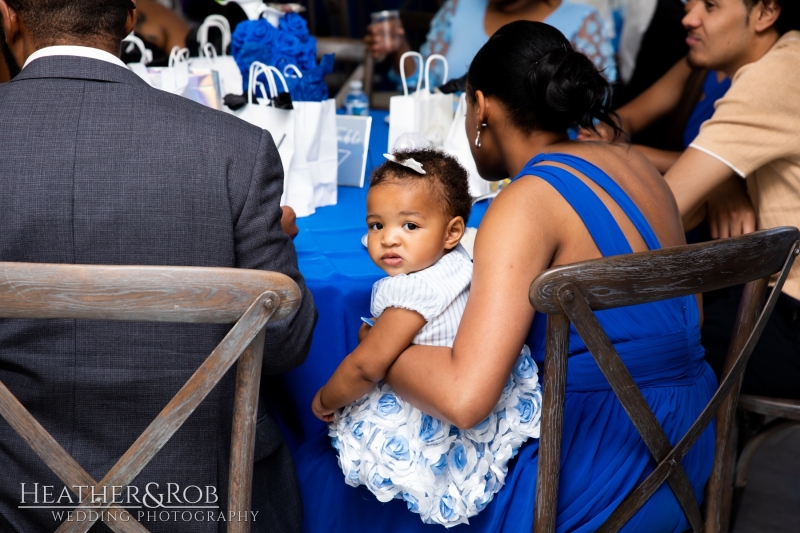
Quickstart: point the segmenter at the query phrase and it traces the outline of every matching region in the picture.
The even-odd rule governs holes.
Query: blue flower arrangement
[[[325,75],[333,71],[333,54],[323,56],[318,65],[316,61],[317,41],[309,33],[306,21],[297,13],[287,13],[280,20],[278,28],[273,27],[266,19],[253,20],[241,22],[236,28],[232,36],[231,52],[243,75],[246,91],[247,89],[250,65],[255,61],[276,67],[283,72],[286,65],[294,65],[302,72],[302,77],[295,77],[290,74],[286,79],[293,101],[323,101],[328,98],[328,88],[324,81]]]

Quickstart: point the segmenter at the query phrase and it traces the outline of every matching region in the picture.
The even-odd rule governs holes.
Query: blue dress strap
[[[618,205],[632,222],[650,250],[657,250],[661,248],[660,243],[652,228],[638,207],[618,184],[600,168],[589,162],[574,155],[561,153],[551,153],[549,154],[540,154],[534,158],[526,165],[526,169],[541,162],[557,162],[575,169],[583,174],[603,189]],[[521,175],[530,173],[524,169]]]
[[[557,162],[570,166],[583,174],[606,191],[619,206],[635,226],[650,250],[657,250],[661,248],[660,243],[650,225],[638,207],[615,181],[605,172],[595,165],[574,155],[561,153],[546,154],[542,160]]]
[[[613,216],[605,205],[589,186],[571,173],[561,168],[552,166],[534,166],[541,160],[539,156],[531,160],[515,179],[527,175],[532,175],[544,180],[557,190],[572,207],[579,216],[583,222],[601,253],[604,257],[632,253],[632,249],[622,231]]]

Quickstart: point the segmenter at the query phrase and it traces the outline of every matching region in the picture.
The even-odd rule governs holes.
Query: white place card
[[[344,186],[363,187],[364,183],[372,117],[341,115],[337,115],[338,163],[338,184]]]

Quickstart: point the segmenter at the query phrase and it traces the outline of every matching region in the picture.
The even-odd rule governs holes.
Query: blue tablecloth
[[[358,344],[357,333],[361,323],[360,317],[369,316],[371,288],[374,282],[386,275],[371,260],[360,239],[366,232],[366,200],[368,185],[363,188],[339,187],[337,205],[318,209],[314,215],[297,220],[300,232],[295,241],[300,269],[314,297],[319,316],[310,352],[304,364],[265,387],[274,388],[264,392],[271,397],[281,425],[290,448],[295,449],[307,439],[325,430],[325,425],[313,416],[310,407],[314,394],[326,382],[338,365]],[[373,111],[367,167],[367,184],[372,169],[384,162],[388,136],[387,111]],[[477,227],[488,205],[483,202],[475,206],[468,225]]]

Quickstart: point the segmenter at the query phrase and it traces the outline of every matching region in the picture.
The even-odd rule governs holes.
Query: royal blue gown
[[[571,328],[557,520],[557,532],[594,532],[623,500],[655,468],[654,460],[575,329]],[[690,296],[648,304],[600,311],[596,315],[673,444],[683,436],[716,390],[716,377],[703,359],[696,299]],[[304,503],[304,531],[311,533],[424,532],[446,531],[441,525],[423,525],[418,514],[409,511],[401,499],[382,504],[364,487],[353,488],[346,485],[328,436],[323,434],[303,445],[294,456]],[[543,162],[559,162],[577,170],[602,187],[628,216],[652,251],[661,247],[647,220],[625,192],[602,170],[580,158],[565,154],[541,154],[529,162],[517,178],[532,175],[547,181],[566,199],[581,218],[604,257],[633,252],[609,210],[586,184],[569,172],[551,165],[533,166]],[[487,507],[467,524],[449,529],[453,532],[516,533],[532,531],[539,444],[534,438],[522,446],[516,458],[510,462],[506,483]],[[621,531],[657,533],[682,533],[690,527],[669,486],[665,483]],[[710,473],[714,455],[714,431],[710,425],[682,462],[699,501]],[[543,369],[546,315],[536,313],[527,341],[537,365]]]

